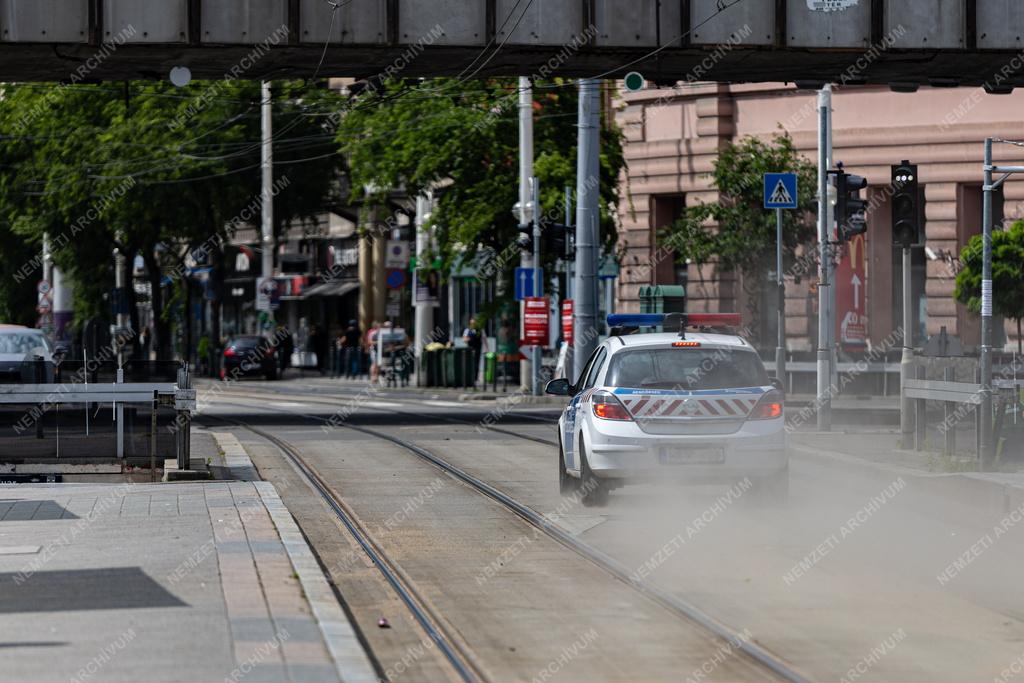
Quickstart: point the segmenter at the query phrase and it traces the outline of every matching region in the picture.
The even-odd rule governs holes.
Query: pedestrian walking
[[[356,378],[362,374],[362,356],[361,333],[359,329],[357,320],[349,320],[348,325],[343,334],[344,360],[345,373],[348,378]]]

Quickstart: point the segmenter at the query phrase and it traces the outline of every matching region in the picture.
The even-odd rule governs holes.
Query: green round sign
[[[643,76],[638,72],[633,71],[626,74],[624,78],[624,83],[625,89],[629,92],[637,92],[642,90],[646,87],[646,82]]]

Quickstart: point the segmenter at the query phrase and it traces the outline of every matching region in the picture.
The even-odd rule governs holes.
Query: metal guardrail
[[[175,449],[178,469],[185,470],[190,468],[190,438],[191,416],[196,408],[196,390],[191,387],[191,377],[184,367],[178,371],[177,382],[137,382],[125,383],[123,371],[119,369],[114,383],[44,383],[0,385],[0,405],[19,404],[41,406],[43,411],[52,406],[66,404],[109,404],[114,407],[116,427],[116,457],[123,463],[125,456],[125,405],[149,405],[151,409],[151,465],[155,473],[156,443],[156,414],[160,406],[172,407],[177,414],[175,433]],[[37,430],[41,428],[40,417],[36,417]]]
[[[944,368],[944,380],[928,380],[923,378],[924,367],[917,365],[918,378],[905,380],[903,389],[906,397],[915,400],[915,451],[924,450],[927,430],[926,401],[935,401],[943,403],[943,426],[940,430],[944,438],[943,454],[950,455],[956,453],[956,434],[955,423],[965,416],[962,406],[972,406],[969,410],[973,413],[976,447],[980,458],[982,425],[980,407],[983,401],[982,387],[980,383],[959,382],[953,381],[953,367]],[[998,443],[1007,407],[1016,399],[1015,392],[1024,387],[1024,378],[993,380],[993,387],[998,393],[999,408],[995,416],[994,439]]]

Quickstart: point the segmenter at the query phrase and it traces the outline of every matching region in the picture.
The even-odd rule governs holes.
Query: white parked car
[[[562,493],[579,492],[585,505],[602,505],[609,490],[632,480],[670,480],[688,483],[734,483],[747,478],[766,498],[785,499],[788,495],[788,461],[782,392],[769,377],[760,358],[749,342],[736,335],[706,332],[625,334],[640,327],[662,325],[667,329],[684,329],[690,325],[739,325],[737,315],[624,314],[608,316],[614,334],[600,344],[581,371],[575,386],[566,379],[551,380],[546,387],[547,393],[572,397],[559,420],[559,477]]]
[[[53,348],[49,340],[41,330],[15,325],[0,324],[0,383],[21,383],[35,377],[34,370],[26,364],[40,356],[50,365],[53,360]]]

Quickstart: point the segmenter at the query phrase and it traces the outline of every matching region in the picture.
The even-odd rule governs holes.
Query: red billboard
[[[526,345],[537,346],[549,346],[549,328],[550,324],[549,303],[548,297],[525,297],[523,301],[524,340]]]
[[[572,299],[567,299],[562,301],[561,312],[562,336],[568,346],[573,346],[573,323],[574,303]]]
[[[868,259],[865,235],[857,235],[849,242],[843,245],[834,275],[836,290],[836,339],[845,350],[862,350],[867,344],[868,321],[866,295],[867,297],[867,269]]]

